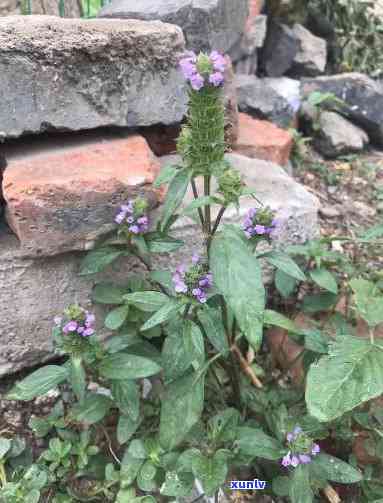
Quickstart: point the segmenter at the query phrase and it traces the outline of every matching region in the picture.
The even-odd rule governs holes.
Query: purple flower
[[[281,462],[282,466],[288,467],[287,466],[291,465],[291,454],[289,451],[283,458]]]
[[[194,90],[199,91],[204,85],[204,80],[202,76],[198,73],[196,73],[190,78],[190,82],[191,86]]]
[[[173,274],[172,279],[175,291],[178,293],[186,295],[195,299],[201,303],[205,303],[207,299],[206,291],[213,285],[213,278],[211,273],[206,271],[207,264],[203,262],[198,254],[193,254],[192,260],[192,264],[188,269],[185,265],[181,265],[176,268],[176,272]]]
[[[86,336],[90,336],[93,335],[95,331],[94,330],[93,328],[86,328],[83,332],[83,334],[81,335],[88,337]]]
[[[288,433],[286,437],[288,442],[290,443],[295,439],[294,434],[290,432],[291,433]]]
[[[305,464],[307,464],[311,462],[311,457],[308,455],[304,454],[300,454],[299,457],[300,463]]]
[[[194,264],[198,264],[200,260],[200,258],[199,254],[195,253],[194,253],[192,257],[192,263]]]
[[[130,227],[129,225],[129,231],[133,233],[134,234],[139,234],[140,230],[139,226],[135,225],[131,225]]]
[[[301,432],[302,434],[302,428],[298,426],[296,426],[293,431],[293,434],[295,435],[295,439]]]
[[[69,321],[63,328],[63,332],[65,333],[74,332],[76,331],[78,327],[78,323],[77,322],[72,320],[73,321]]]
[[[209,82],[216,87],[218,87],[222,85],[224,81],[224,79],[223,74],[219,72],[214,72],[216,73],[211,74],[209,78]]]
[[[187,293],[188,289],[186,284],[182,281],[180,281],[175,283],[175,291],[178,293]]]
[[[217,51],[212,51],[210,55],[210,60],[212,63],[215,71],[223,73],[225,70],[226,66],[226,62],[224,56],[222,55]]]
[[[321,450],[319,445],[317,444],[313,444],[311,452],[313,456],[315,456],[320,453],[320,449]]]
[[[257,224],[254,228],[256,233],[257,234],[261,235],[265,234],[266,231],[265,226]]]
[[[126,214],[123,212],[121,212],[117,214],[115,218],[115,222],[118,224],[122,224],[122,223],[126,217]]]
[[[81,335],[84,331],[85,329],[85,327],[83,326],[79,326],[77,329],[77,333]]]
[[[87,313],[85,321],[85,326],[88,327],[89,327],[95,323],[95,315],[90,313]]]
[[[300,462],[299,458],[295,455],[294,454],[291,458],[291,464],[293,467],[297,467],[298,466]]]

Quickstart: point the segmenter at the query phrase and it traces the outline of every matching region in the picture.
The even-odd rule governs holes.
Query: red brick
[[[234,151],[251,158],[257,158],[276,163],[283,166],[288,162],[293,144],[293,140],[292,135],[288,132],[267,121],[257,120],[246,114],[240,112],[239,117],[239,135],[237,143],[235,146]]]
[[[143,137],[135,135],[124,139],[114,140],[67,149],[61,153],[40,155],[10,162],[4,173],[3,187],[4,195],[7,204],[6,215],[9,225],[17,235],[21,243],[22,251],[29,256],[44,256],[53,255],[72,250],[82,250],[91,248],[95,240],[109,231],[114,227],[113,220],[118,206],[126,200],[139,194],[147,196],[153,206],[157,202],[158,194],[151,186],[161,167]]]

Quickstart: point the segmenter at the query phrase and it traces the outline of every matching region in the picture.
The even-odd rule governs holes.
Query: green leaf
[[[151,317],[143,325],[140,330],[143,331],[148,330],[158,325],[168,321],[174,317],[177,312],[180,308],[182,304],[174,299],[169,299],[166,304],[165,304]]]
[[[92,292],[92,301],[96,303],[114,305],[123,304],[123,296],[126,291],[125,289],[106,283],[100,283],[95,286]]]
[[[320,421],[326,422],[334,420],[363,403],[383,393],[383,345],[372,344],[367,340],[349,336],[338,336],[335,341],[329,344],[329,355],[321,358],[318,363],[312,364],[307,376],[306,401],[309,413]]]
[[[301,269],[291,257],[285,253],[281,252],[273,251],[262,254],[261,257],[266,259],[269,263],[289,276],[294,278],[299,281],[305,281],[306,279],[305,275]]]
[[[207,336],[210,342],[216,350],[220,353],[225,354],[229,351],[229,347],[226,335],[221,316],[220,311],[217,309],[212,308],[205,304],[202,309],[198,309],[198,317],[204,328]]]
[[[210,436],[214,442],[226,442],[235,441],[237,434],[237,429],[239,422],[240,418],[240,414],[238,410],[233,408],[228,408],[214,416],[209,420]]]
[[[138,419],[140,410],[140,399],[139,390],[135,381],[131,380],[116,380],[111,383],[111,389],[112,395],[120,410],[123,414],[128,415],[135,421]]]
[[[170,450],[180,444],[190,430],[198,421],[202,413],[204,401],[204,376],[196,381],[196,375],[192,373],[174,382],[167,386],[166,393],[162,400],[159,437],[160,442],[165,449]]]
[[[143,465],[140,470],[137,477],[137,484],[139,488],[143,491],[149,492],[153,492],[157,486],[155,479],[157,473],[157,469],[151,460],[147,460]]]
[[[367,322],[370,327],[374,327],[383,322],[383,295],[380,294],[378,287],[371,282],[363,279],[354,279],[349,283],[354,292],[354,297],[356,306],[361,317]]]
[[[141,467],[145,461],[145,459],[137,458],[132,454],[129,448],[128,448],[125,453],[122,461],[120,475],[125,487],[126,486],[132,484],[136,478],[138,474]]]
[[[59,384],[66,380],[69,376],[68,369],[62,366],[52,365],[48,365],[39,369],[31,374],[26,378],[15,385],[7,395],[7,400],[21,400],[28,401],[38,396],[43,395]]]
[[[124,300],[142,311],[147,312],[151,312],[156,311],[168,302],[168,296],[160,292],[156,291],[146,291],[142,292],[136,292],[124,295]]]
[[[73,390],[78,400],[82,401],[84,397],[86,385],[86,376],[84,368],[82,364],[82,358],[78,356],[72,356],[70,362],[70,382]]]
[[[279,460],[283,455],[283,446],[275,439],[266,434],[260,429],[248,427],[240,427],[237,431],[237,444],[239,447],[242,454],[253,457],[258,457],[271,460]]]
[[[216,204],[217,203],[217,199],[215,197],[211,196],[202,196],[195,199],[186,207],[179,213],[182,215],[187,215],[193,213],[196,209],[210,205]]]
[[[129,305],[122,305],[110,311],[105,319],[105,327],[111,330],[117,330],[123,325],[127,318],[129,313]]]
[[[216,235],[213,239],[210,252],[211,256],[210,262],[215,284],[224,297],[227,303],[232,310],[242,331],[254,349],[259,349],[262,340],[263,326],[263,316],[265,304],[265,290],[263,284],[260,265],[257,259],[253,256],[245,243],[229,227],[225,226],[224,231]]]
[[[99,367],[99,371],[102,376],[109,379],[124,379],[122,380],[136,379],[148,377],[156,374],[161,371],[161,367],[153,361],[147,358],[131,354],[121,353],[116,353],[104,358],[101,362]]]
[[[112,247],[105,247],[89,251],[81,263],[79,275],[85,275],[94,274],[102,271],[109,265],[122,255],[123,251],[117,249]]]
[[[291,482],[288,476],[279,476],[272,479],[272,491],[278,496],[282,497],[286,497],[289,495]]]
[[[164,287],[168,292],[172,292],[174,291],[172,279],[172,273],[169,271],[161,271],[157,270],[149,273],[149,277],[154,281]]]
[[[191,365],[191,359],[189,354],[186,349],[182,335],[183,326],[179,333],[170,333],[166,338],[162,350],[162,367],[164,370],[165,380],[167,383],[184,375]]]
[[[272,310],[265,310],[264,315],[264,324],[266,325],[277,326],[282,328],[290,332],[296,333],[300,333],[303,331],[298,328],[294,322],[283,315],[282,314]]]
[[[204,339],[202,333],[200,329],[196,324],[189,320],[185,320],[183,324],[183,341],[185,350],[189,356],[190,361],[195,371],[202,368],[205,362],[205,354]]]
[[[149,251],[152,253],[169,253],[173,252],[177,250],[184,245],[183,241],[169,237],[157,237],[147,242]]]
[[[119,444],[122,445],[129,441],[134,434],[137,430],[142,420],[139,416],[135,421],[130,415],[121,414],[118,421],[117,430],[117,439]]]
[[[226,452],[218,450],[211,458],[198,453],[193,458],[192,463],[192,467],[195,477],[201,481],[204,491],[207,496],[211,496],[225,483],[228,472],[227,460],[227,456]]]
[[[291,503],[312,503],[314,496],[313,492],[311,488],[309,476],[309,470],[308,465],[298,465],[292,472],[290,476],[290,494]]]
[[[315,477],[344,484],[355,483],[361,481],[363,477],[362,473],[349,464],[335,457],[329,455],[325,453],[322,453],[313,458],[310,464],[310,470]]]
[[[338,288],[336,280],[330,272],[325,269],[320,268],[316,268],[310,272],[311,279],[319,286],[324,289],[336,295],[338,292]]]
[[[11,440],[1,437],[0,438],[0,463],[7,453],[11,448]]]
[[[186,473],[170,471],[166,473],[165,481],[161,487],[160,493],[164,496],[179,498],[184,497],[190,496],[192,492],[194,483],[194,476],[190,473]]]
[[[319,293],[321,294],[310,295],[306,295],[303,300],[303,311],[307,313],[315,313],[329,310],[332,306],[333,307],[337,300],[337,296],[332,293]]]
[[[163,206],[161,226],[161,230],[164,231],[166,227],[169,220],[182,202],[186,192],[191,176],[190,170],[182,169],[177,172],[170,182],[165,200]]]
[[[165,184],[170,183],[171,181],[180,170],[178,165],[167,165],[163,167],[162,167],[160,172],[153,184],[153,187],[158,188],[162,185]]]
[[[291,276],[284,273],[281,269],[277,269],[275,276],[275,285],[278,291],[282,296],[284,298],[288,298],[294,291],[297,285],[297,280]]]
[[[79,422],[83,422],[89,424],[93,424],[102,420],[109,411],[112,405],[112,401],[107,396],[95,393],[88,393],[84,399],[81,403],[75,405],[72,410],[72,414],[75,420]]]

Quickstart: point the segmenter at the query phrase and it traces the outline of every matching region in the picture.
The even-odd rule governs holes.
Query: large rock
[[[4,196],[7,203],[6,216],[9,224],[20,240],[22,253],[26,256],[48,256],[74,250],[84,250],[92,248],[96,240],[114,228],[113,220],[119,205],[140,194],[148,198],[154,205],[157,200],[157,194],[151,185],[158,174],[160,166],[143,137],[136,135],[127,138],[97,143],[86,143],[81,146],[70,147],[59,153],[30,155],[22,159],[10,161],[5,171],[3,180]]]
[[[80,17],[82,14],[81,2],[77,0],[66,0],[62,3],[55,0],[32,0],[30,3],[30,13],[28,10],[27,3],[21,0],[0,0],[0,16],[20,14],[36,14],[53,15],[57,16],[61,15],[64,17]]]
[[[281,93],[276,90],[268,83],[268,79],[260,79],[252,75],[237,75],[237,82],[238,106],[240,111],[248,114],[256,118],[264,120],[268,120],[282,127],[287,128],[292,126],[296,115],[297,110]]]
[[[324,111],[320,113],[318,121],[319,128],[315,131],[313,144],[318,151],[326,157],[331,158],[335,158],[339,156],[358,152],[363,150],[365,146],[370,142],[368,136],[363,130],[335,112],[328,111]]]
[[[295,24],[291,29],[289,26],[273,22],[270,26],[265,46],[263,59],[267,75],[271,77],[280,77],[286,74],[296,77],[307,76],[316,76],[322,74],[325,69],[327,61],[327,45],[325,40],[315,36],[300,24]]]
[[[312,79],[304,79],[302,86],[303,95],[307,97],[310,94],[315,91],[319,91],[323,93],[332,93],[345,102],[345,106],[342,110],[350,119],[365,130],[369,135],[371,141],[382,147],[383,145],[383,90],[379,84],[365,75],[357,73],[346,73],[341,75],[319,77]]]
[[[0,94],[2,98],[0,110],[0,137],[17,137],[23,134],[54,130],[71,131],[107,126],[149,126],[155,124],[170,124],[180,121],[185,113],[186,93],[184,83],[177,66],[180,55],[184,50],[184,41],[181,30],[177,26],[154,22],[111,20],[72,20],[46,16],[11,16],[0,18]]]
[[[53,317],[61,312],[70,303],[77,302],[86,307],[90,307],[90,293],[93,284],[102,280],[115,281],[123,284],[127,276],[133,272],[142,273],[136,260],[130,258],[123,262],[117,262],[104,273],[91,278],[78,276],[79,263],[84,253],[72,252],[53,257],[36,259],[23,259],[20,255],[19,244],[13,236],[2,233],[0,237],[0,304],[5,307],[0,318],[0,376],[40,363],[52,355],[51,332]],[[318,204],[315,198],[287,175],[281,167],[271,163],[247,158],[231,153],[226,158],[242,172],[248,184],[255,189],[260,200],[277,211],[282,222],[278,243],[282,248],[287,243],[301,243],[316,236],[318,231],[317,210]],[[198,251],[203,244],[194,221],[186,217],[178,220],[174,234],[181,237],[187,245],[174,254],[154,261],[154,267],[172,270],[181,262],[190,260],[193,251]],[[247,210],[255,204],[252,198],[244,198],[239,213],[234,208],[227,211],[225,222],[241,222]],[[98,328],[103,326],[103,310],[97,305],[96,313]],[[172,156],[163,158],[163,163],[173,162],[178,158]],[[192,199],[190,191],[185,199],[185,205]]]
[[[195,51],[216,49],[222,52],[229,52],[241,37],[248,12],[248,0],[199,0],[114,0],[100,11],[99,17],[151,20],[159,20],[177,25],[181,27],[185,35],[187,47]]]
[[[293,137],[289,132],[278,127],[274,124],[270,122],[256,119],[244,113],[239,113],[239,134],[237,142],[234,147],[235,152],[251,158],[269,161],[284,166],[288,164],[289,159],[293,143]]]

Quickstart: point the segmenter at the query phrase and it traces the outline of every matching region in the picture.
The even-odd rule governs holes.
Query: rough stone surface
[[[142,272],[138,263],[132,259],[116,263],[106,271],[91,278],[78,276],[79,263],[84,254],[80,252],[72,252],[48,258],[25,259],[20,256],[19,244],[14,236],[2,232],[0,240],[0,303],[6,307],[0,318],[0,376],[38,363],[50,357],[52,348],[50,335],[53,317],[64,309],[70,303],[77,302],[86,307],[90,307],[90,296],[92,285],[101,281],[116,281],[122,285],[129,274]],[[241,156],[236,154],[228,154],[227,159],[242,172],[249,185],[257,189],[257,194],[261,201],[276,210],[282,219],[281,233],[278,241],[282,247],[287,243],[300,243],[317,235],[318,229],[317,212],[318,204],[315,198],[286,174],[282,168],[274,164]],[[182,261],[190,260],[193,251],[197,251],[203,245],[194,221],[185,217],[178,221],[175,227],[174,235],[182,238],[185,242],[186,246],[176,253],[164,256],[154,262],[154,267],[171,270]],[[245,213],[254,203],[254,199],[244,197],[239,214],[235,209],[228,211],[225,217],[226,222],[241,222]],[[99,305],[95,307],[98,327],[102,328],[103,310]],[[168,156],[161,159],[163,164],[177,161],[177,156]],[[189,192],[184,204],[191,200],[192,196]],[[265,281],[271,277],[265,274]]]
[[[274,78],[269,77],[263,79],[263,83],[274,90],[277,94],[283,97],[290,105],[294,110],[298,110],[301,103],[301,84],[299,80],[294,79],[286,77]]]
[[[335,112],[324,111],[320,114],[318,122],[320,129],[314,137],[314,145],[317,150],[326,157],[331,158],[335,158],[339,156],[361,151],[369,142],[368,136],[363,130]]]
[[[110,231],[114,227],[113,219],[119,205],[137,194],[145,195],[154,204],[158,198],[151,186],[161,167],[142,137],[136,135],[127,138],[72,148],[58,154],[48,155],[37,155],[19,160],[10,161],[5,171],[3,183],[7,221],[20,240],[22,252],[25,256],[48,256],[74,250],[86,250],[93,246],[96,239]]]
[[[186,94],[183,79],[177,67],[180,54],[184,51],[184,41],[182,33],[178,27],[157,22],[145,22],[133,20],[72,20],[46,16],[11,16],[0,18],[0,93],[2,100],[0,111],[0,137],[17,137],[23,134],[54,130],[65,131],[75,131],[103,126],[149,126],[155,124],[172,124],[181,120],[185,112]]]
[[[282,127],[287,128],[292,126],[296,115],[296,110],[285,98],[281,93],[276,91],[273,87],[268,84],[267,79],[260,79],[252,75],[237,75],[237,89],[239,110],[259,119],[268,120]]]
[[[148,20],[159,20],[180,26],[183,30],[188,48],[197,51],[214,49],[228,53],[241,37],[248,12],[248,0],[200,0],[114,0],[100,11],[99,17],[106,17]]]
[[[267,121],[263,121],[255,119],[244,113],[239,113],[239,136],[238,141],[234,148],[235,152],[242,154],[251,158],[260,159],[273,162],[283,166],[287,165],[293,144],[293,138],[289,132],[279,128],[275,125]]]
[[[274,21],[270,23],[263,53],[263,65],[268,76],[273,77],[281,77],[292,67],[294,60],[299,50],[299,41],[291,28],[285,25],[277,23]]]
[[[33,0],[31,3],[31,14],[55,15],[56,16],[60,15],[60,11],[59,2],[55,0]],[[0,16],[22,14],[22,0],[0,0]],[[63,17],[80,17],[82,13],[81,2],[77,0],[66,0],[63,3],[63,9],[62,13]]]
[[[304,79],[302,85],[302,91],[304,96],[308,96],[312,91],[328,92],[332,93],[345,102],[345,106],[343,112],[354,122],[365,130],[369,134],[370,140],[379,146],[383,147],[383,91],[379,84],[363,74],[355,73],[347,73],[338,75],[318,77],[314,79]]]
[[[308,30],[300,24],[294,24],[292,31],[298,41],[298,50],[294,58],[292,67],[289,72],[291,74],[295,76],[316,76],[323,73],[325,69],[327,60],[327,45],[325,40],[314,35]]]

